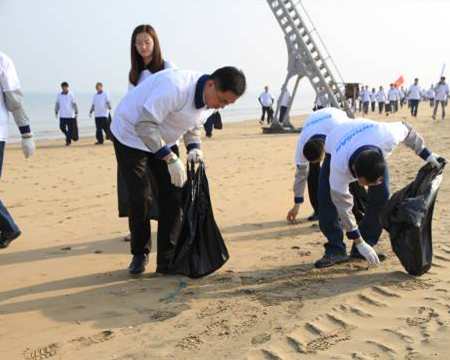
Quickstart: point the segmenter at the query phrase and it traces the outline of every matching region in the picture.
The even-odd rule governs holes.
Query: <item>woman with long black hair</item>
[[[176,68],[175,64],[169,61],[164,60],[162,54],[158,36],[156,30],[150,25],[144,24],[136,27],[132,33],[130,50],[131,56],[131,68],[129,74],[128,90],[130,91],[149,76],[159,71],[171,68]],[[119,217],[128,217],[128,194],[122,174],[118,168],[118,201]],[[153,199],[154,204],[151,218],[157,220],[157,208],[155,199]],[[125,241],[131,241],[131,236],[130,234],[125,237]]]

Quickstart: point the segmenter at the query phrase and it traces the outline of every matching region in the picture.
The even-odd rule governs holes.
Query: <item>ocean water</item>
[[[57,93],[24,93],[24,107],[31,121],[31,127],[37,141],[38,140],[45,140],[64,139],[64,136],[59,129],[59,119],[55,118],[54,110]],[[224,124],[234,122],[247,120],[258,119],[261,115],[261,109],[258,100],[259,93],[247,93],[234,104],[220,111]],[[74,93],[79,107],[78,123],[80,137],[90,137],[95,135],[95,119],[88,116],[92,100],[94,93]],[[291,116],[305,114],[311,112],[312,105],[315,97],[313,93],[297,94],[291,112]],[[13,119],[10,119],[9,134],[9,142],[16,142],[20,140],[20,135]],[[115,93],[110,93],[113,109],[125,94]]]

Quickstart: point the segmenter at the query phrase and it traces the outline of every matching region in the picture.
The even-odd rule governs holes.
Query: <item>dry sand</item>
[[[216,359],[280,360],[301,359],[448,359],[450,328],[450,247],[448,243],[450,184],[445,177],[438,198],[434,220],[434,267],[425,275],[417,279],[406,274],[391,250],[387,234],[383,234],[379,247],[390,255],[377,269],[368,269],[362,260],[323,270],[314,269],[313,264],[322,254],[324,239],[315,223],[302,221],[293,226],[284,219],[292,204],[293,158],[297,135],[262,135],[257,121],[235,124],[225,124],[224,131],[215,131],[213,139],[204,141],[204,150],[216,218],[226,240],[232,258],[221,270],[206,278],[195,280],[182,277],[154,277],[154,253],[144,276],[131,278],[125,270],[130,260],[129,245],[121,240],[127,232],[127,220],[117,218],[116,193],[116,166],[112,145],[93,146],[94,139],[83,139],[68,149],[62,145],[63,141],[39,143],[35,156],[26,161],[17,145],[8,145],[0,190],[0,198],[9,207],[24,235],[0,253],[0,356],[1,360],[34,359]],[[406,116],[427,141],[432,150],[449,158],[450,120],[433,126],[428,105],[421,104],[418,119],[411,119],[404,107],[397,116],[389,116],[388,122]],[[423,161],[401,145],[390,160],[392,190],[399,189],[413,179]],[[311,209],[307,200],[300,213],[302,219],[310,215]]]

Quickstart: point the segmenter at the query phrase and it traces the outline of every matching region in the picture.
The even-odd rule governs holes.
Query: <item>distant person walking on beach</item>
[[[370,93],[367,85],[366,85],[363,90],[362,96],[363,102],[363,112],[366,116],[368,113],[369,109],[370,97]]]
[[[92,105],[89,114],[90,118],[93,112],[95,117],[96,131],[96,141],[95,145],[100,145],[104,143],[104,139],[103,132],[104,132],[107,139],[109,139],[109,132],[108,119],[111,108],[111,103],[109,95],[106,91],[103,90],[103,84],[100,82],[98,82],[95,87],[97,91],[93,98]]]
[[[274,102],[274,100],[272,96],[269,92],[269,87],[265,85],[265,91],[260,95],[258,99],[262,107],[262,115],[260,120],[260,124],[263,124],[265,119],[265,115],[267,112],[267,124],[270,124],[272,120],[273,113],[272,106]]]
[[[421,97],[421,89],[420,85],[418,85],[419,80],[417,77],[414,81],[414,84],[411,85],[408,91],[407,95],[410,102],[411,108],[410,107],[411,113],[412,117],[417,117],[418,107]]]
[[[445,77],[441,77],[440,81],[436,84],[435,89],[435,105],[433,113],[433,119],[436,120],[436,116],[438,107],[439,107],[439,103],[441,105],[442,113],[442,120],[446,119],[445,118],[445,108],[447,104],[449,92],[449,87],[447,83],[445,81]]]
[[[73,93],[69,91],[69,84],[66,82],[61,83],[62,92],[58,94],[55,107],[55,115],[60,121],[60,129],[64,134],[66,138],[66,146],[70,146],[72,141],[75,140],[74,135],[76,130],[75,127],[77,126],[76,122],[76,118],[78,115],[78,106],[76,102],[75,97]]]
[[[382,86],[380,86],[376,96],[378,104],[379,114],[383,114],[382,113],[384,109],[384,105],[386,100],[386,96],[384,90]]]
[[[287,220],[291,222],[295,221],[301,205],[304,201],[304,194],[307,183],[308,189],[309,199],[314,211],[312,215],[308,217],[308,221],[313,221],[318,220],[319,212],[318,190],[320,169],[320,164],[323,159],[324,155],[323,151],[326,137],[335,126],[349,120],[346,113],[339,109],[329,107],[317,111],[313,113],[308,117],[303,125],[303,129],[298,139],[295,155],[296,170],[293,188],[294,194],[294,206],[288,211]]]
[[[280,107],[279,122],[282,123],[283,123],[285,116],[287,112],[289,102],[291,98],[291,95],[288,89],[285,89],[281,100]]]
[[[166,69],[176,68],[176,65],[170,61],[164,60],[157,32],[151,25],[145,24],[136,27],[132,33],[130,46],[131,52],[131,68],[129,74],[128,92],[153,74]],[[118,203],[119,217],[128,217],[128,192],[122,175],[118,166],[117,179]],[[125,241],[131,241],[131,234],[124,237]],[[156,211],[152,211],[151,218],[156,219]],[[154,203],[157,201],[154,197],[147,200]],[[157,208],[154,204],[152,210]]]
[[[394,84],[390,84],[390,89],[388,90],[387,99],[390,105],[390,110],[392,113],[396,112],[396,107],[395,107],[397,99],[397,91],[394,86]]]
[[[431,86],[427,93],[428,98],[430,102],[430,107],[433,108],[434,106],[435,96],[435,92],[434,87],[432,84]]]
[[[6,54],[0,52],[0,178],[1,176],[6,142],[8,138],[8,131],[9,113],[10,111],[21,134],[21,144],[22,150],[26,158],[30,157],[34,152],[35,148],[35,144],[32,132],[30,126],[30,121],[23,108],[21,87],[17,73],[13,62]],[[21,231],[0,199],[0,249],[8,247],[10,243],[21,235]]]
[[[370,93],[371,107],[371,111],[374,112],[375,112],[376,106],[376,92],[375,88],[372,88],[372,92]]]
[[[114,113],[111,129],[117,162],[124,179],[129,195],[129,222],[131,233],[131,252],[134,256],[129,268],[130,274],[138,274],[143,272],[148,261],[151,245],[150,219],[148,198],[152,191],[149,172],[153,173],[158,187],[158,196],[159,210],[157,244],[157,272],[163,274],[172,273],[169,265],[174,246],[175,236],[175,227],[180,218],[182,201],[181,192],[186,179],[186,174],[183,161],[179,159],[178,141],[183,137],[187,152],[187,161],[199,161],[204,158],[201,149],[200,128],[214,109],[221,109],[234,102],[245,92],[246,82],[244,74],[234,67],[223,67],[208,75],[186,70],[175,70],[159,72],[149,77],[121,100]]]

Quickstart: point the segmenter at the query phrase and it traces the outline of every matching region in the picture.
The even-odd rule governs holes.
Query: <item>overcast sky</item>
[[[225,65],[233,65],[243,69],[248,79],[249,91],[258,92],[267,84],[278,91],[286,74],[287,54],[282,32],[265,0],[149,0],[143,1],[95,0],[0,0],[0,50],[13,57],[25,92],[58,92],[60,81],[67,80],[75,92],[92,92],[95,82],[102,81],[110,92],[126,92],[130,61],[129,51],[131,34],[136,25],[149,22],[158,31],[164,57],[174,62],[180,67],[208,72]],[[428,87],[440,77],[443,62],[450,64],[449,27],[450,1],[422,1],[366,0],[344,1],[311,0],[303,2],[346,82],[359,82],[373,86],[386,85],[403,75],[408,85],[417,76],[423,86]]]

